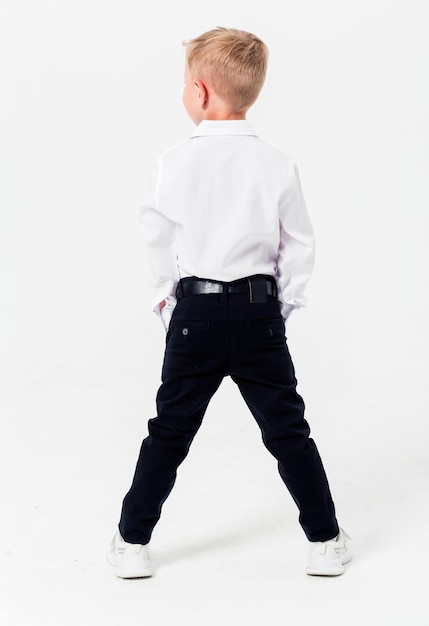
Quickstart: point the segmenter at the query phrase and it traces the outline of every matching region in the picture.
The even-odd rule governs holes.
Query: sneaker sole
[[[125,579],[129,579],[148,578],[153,576],[152,570],[150,569],[144,571],[140,570],[121,570],[115,567],[115,575],[120,578]]]
[[[344,565],[348,564],[352,559],[351,554],[345,554],[341,562],[342,563],[334,563],[329,567],[325,564],[318,567],[317,564],[310,566],[305,569],[305,573],[309,575],[318,576],[338,576],[344,573],[345,569]]]
[[[153,569],[150,562],[139,564],[134,567],[125,567],[118,565],[116,556],[109,553],[107,556],[107,562],[115,568],[114,572],[117,577],[125,579],[143,578],[152,577],[153,575]]]
[[[329,569],[306,568],[305,573],[312,576],[338,576],[343,574],[345,570],[344,566],[340,566],[340,567]]]

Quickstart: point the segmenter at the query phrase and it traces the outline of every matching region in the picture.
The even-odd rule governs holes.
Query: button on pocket
[[[283,320],[280,316],[275,318],[259,318],[248,320],[248,327],[250,328],[253,337],[258,337],[278,341],[285,342],[285,329]]]

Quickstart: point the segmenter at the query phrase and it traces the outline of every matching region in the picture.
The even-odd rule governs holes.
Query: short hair
[[[268,50],[265,44],[254,34],[242,30],[220,27],[204,33],[197,37],[184,42],[187,49],[187,61],[189,69],[193,77],[207,82],[225,100],[229,103],[234,113],[249,108],[256,100],[264,83],[266,74],[268,58]]]

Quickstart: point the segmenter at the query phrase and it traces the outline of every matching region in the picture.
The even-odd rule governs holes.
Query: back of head
[[[222,99],[228,102],[234,112],[238,112],[248,108],[255,102],[263,85],[266,73],[268,57],[268,50],[266,46],[259,38],[252,34],[241,30],[218,27],[184,43],[187,47],[187,63],[192,76],[210,85]]]

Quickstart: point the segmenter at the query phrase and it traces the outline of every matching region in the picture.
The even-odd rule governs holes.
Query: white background
[[[429,519],[427,434],[428,318],[429,21],[426,1],[340,0],[190,1],[150,3],[136,0],[0,0],[1,213],[0,221],[0,357],[1,413],[0,451],[1,517],[0,618],[4,624],[58,625],[201,624],[319,623],[425,625],[427,531]],[[317,236],[317,265],[308,289],[309,309],[290,318],[288,336],[309,421],[328,473],[340,522],[353,537],[355,557],[342,578],[325,580],[303,575],[307,548],[294,506],[235,387],[227,379],[214,399],[152,539],[152,554],[158,574],[151,580],[120,581],[103,559],[118,520],[121,500],[129,486],[147,419],[153,416],[163,350],[163,330],[151,311],[145,289],[147,276],[138,218],[151,164],[164,149],[188,136],[194,129],[181,104],[184,55],[182,41],[218,25],[254,31],[267,43],[271,54],[266,86],[247,117],[261,138],[285,150],[298,163],[305,196]]]

